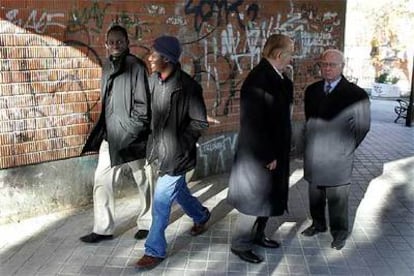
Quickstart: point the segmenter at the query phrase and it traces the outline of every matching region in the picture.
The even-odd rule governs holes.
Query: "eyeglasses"
[[[336,67],[342,64],[343,63],[332,63],[320,62],[319,65],[320,67],[325,68],[329,67],[332,68]]]

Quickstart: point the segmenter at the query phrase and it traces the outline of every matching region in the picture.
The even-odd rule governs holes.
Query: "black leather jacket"
[[[138,159],[144,158],[146,153],[146,144],[149,132],[150,114],[150,110],[148,80],[147,70],[144,62],[127,51],[118,59],[109,58],[102,70],[101,93],[102,108],[100,116],[89,137],[83,149],[82,153],[93,151],[98,151],[103,138],[108,141],[111,162],[111,166],[115,166]]]
[[[179,66],[170,77],[163,81],[159,78],[158,73],[152,74],[149,81],[151,100],[152,119],[151,124],[151,134],[148,140],[147,153],[147,158],[150,163],[156,162],[161,175],[167,174],[172,175],[180,175],[194,168],[196,163],[196,143],[201,134],[201,130],[208,127],[206,115],[206,109],[202,94],[202,89],[200,85],[186,73]]]

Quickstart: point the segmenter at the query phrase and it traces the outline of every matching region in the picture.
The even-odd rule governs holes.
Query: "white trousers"
[[[108,142],[104,140],[101,145],[99,151],[98,164],[95,173],[93,194],[94,212],[94,225],[93,232],[103,235],[112,235],[115,227],[114,220],[115,214],[114,193],[113,189],[114,185],[118,180],[121,169],[124,165],[128,165],[131,169],[133,176],[138,188],[138,192],[140,207],[137,218],[137,225],[138,229],[149,229],[151,222],[151,208],[154,191],[154,177],[150,166],[145,163],[145,159],[136,160],[117,166],[111,167]]]

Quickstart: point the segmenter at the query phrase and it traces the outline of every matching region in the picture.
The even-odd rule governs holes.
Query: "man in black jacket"
[[[152,165],[156,166],[159,174],[155,190],[152,211],[153,218],[149,234],[145,244],[145,255],[136,264],[137,269],[147,269],[155,267],[166,257],[167,244],[165,234],[165,230],[168,225],[172,203],[176,200],[186,214],[193,219],[194,224],[190,231],[191,235],[195,236],[201,234],[205,229],[206,224],[210,217],[210,212],[190,193],[185,179],[186,173],[195,167],[196,159],[196,142],[201,134],[201,130],[208,127],[205,104],[202,95],[202,87],[180,68],[179,58],[181,53],[181,46],[177,38],[170,36],[161,36],[154,40],[152,52],[148,59],[153,73],[150,78],[151,108],[152,114],[151,129],[152,131],[148,143],[147,159]]]
[[[114,223],[114,202],[113,185],[117,180],[122,166],[126,164],[131,168],[133,176],[138,186],[141,208],[137,221],[138,231],[135,238],[145,238],[149,230],[142,229],[145,223],[150,224],[150,218],[143,219],[144,215],[149,212],[152,194],[151,179],[146,179],[144,168],[146,143],[149,132],[150,115],[148,81],[145,63],[129,52],[129,41],[126,29],[118,25],[114,25],[107,31],[106,46],[109,53],[109,58],[102,69],[101,94],[102,108],[100,116],[88,139],[82,152],[99,151],[98,165],[95,172],[93,193],[94,207],[94,223],[93,232],[80,238],[85,243],[95,243],[107,239],[113,239]]]

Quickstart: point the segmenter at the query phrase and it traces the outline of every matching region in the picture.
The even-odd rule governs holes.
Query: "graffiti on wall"
[[[236,19],[241,29],[245,28],[244,27],[239,10],[240,6],[243,4],[243,0],[230,1],[224,0],[202,0],[195,4],[193,0],[186,0],[185,7],[185,14],[194,16],[194,25],[195,31],[200,32],[204,23],[208,23],[212,20],[215,22],[217,27],[221,26],[221,24],[227,24],[229,21],[229,16],[236,16]]]
[[[8,11],[5,16],[7,21],[11,22],[14,25],[21,27],[22,29],[31,30],[35,32],[40,34],[45,33],[48,27],[55,26],[62,28],[65,28],[65,25],[61,24],[58,20],[60,18],[64,18],[64,13],[58,13],[40,12],[35,9],[31,11],[27,17],[20,16],[19,9],[13,9]],[[0,32],[6,31],[0,27]]]
[[[8,109],[7,113],[2,115],[1,120],[9,120],[13,118],[16,123],[12,130],[20,133],[23,138],[15,139],[15,143],[37,139],[33,134],[24,136],[25,124],[16,122],[16,117],[24,120],[25,116],[50,117],[50,122],[45,126],[57,129],[56,118],[48,115],[64,116],[63,106],[56,103],[61,91],[85,91],[93,89],[98,96],[91,101],[85,92],[84,98],[86,104],[82,110],[72,110],[73,121],[67,119],[66,123],[81,122],[91,126],[93,119],[91,113],[99,102],[99,82],[90,83],[91,78],[99,80],[99,76],[90,77],[97,70],[72,69],[80,66],[89,59],[92,63],[89,68],[100,68],[105,55],[103,42],[108,25],[115,22],[122,24],[127,28],[131,42],[130,46],[134,53],[145,59],[149,52],[149,41],[156,36],[164,29],[157,29],[161,23],[168,27],[169,32],[173,33],[179,37],[183,43],[183,68],[191,73],[209,95],[208,113],[214,116],[227,116],[235,112],[234,105],[237,101],[237,95],[244,77],[260,60],[265,40],[273,33],[286,33],[296,40],[293,70],[296,78],[316,76],[318,72],[308,61],[328,47],[338,47],[341,40],[342,28],[338,11],[321,10],[320,6],[311,2],[298,4],[293,0],[275,3],[272,9],[266,8],[267,2],[263,3],[251,0],[189,0],[155,4],[147,4],[129,9],[119,8],[117,1],[97,0],[85,5],[75,6],[67,11],[37,9],[25,10],[14,7],[6,10],[4,20],[0,26],[0,33],[23,33],[27,31],[37,35],[28,37],[22,46],[29,48],[34,45],[42,49],[42,58],[34,65],[28,51],[19,54],[20,60],[9,60],[5,57],[16,50],[0,51],[1,60],[0,65],[3,72],[3,78],[11,79],[23,74],[29,85],[28,96],[34,98],[30,103],[36,107],[28,113],[12,107],[7,100],[2,100],[1,105]],[[52,103],[57,110],[45,112],[45,103]],[[75,51],[77,58],[73,59],[63,48]],[[222,138],[217,140],[223,145],[232,142]],[[42,34],[57,38],[43,39]],[[209,146],[203,145],[203,152],[207,152]],[[0,35],[0,45],[6,44]],[[54,133],[54,138],[65,133]],[[49,80],[53,80],[53,89],[50,86]],[[38,97],[47,90],[48,94]],[[223,165],[217,161],[218,167]]]
[[[235,151],[237,140],[237,134],[227,134],[225,135],[221,135],[202,143],[198,146],[199,160],[197,165],[204,176],[219,172],[224,172],[228,170],[231,166],[233,158]]]
[[[337,47],[341,37],[341,24],[338,13],[329,11],[319,12],[317,5],[305,4],[296,7],[294,1],[289,2],[290,9],[286,12],[282,11],[272,14],[268,17],[259,17],[261,10],[259,5],[254,1],[230,1],[224,0],[200,1],[196,2],[188,0],[185,6],[185,13],[194,17],[194,30],[199,34],[198,39],[187,44],[196,44],[204,49],[202,57],[192,53],[188,54],[193,57],[194,64],[193,68],[194,74],[199,81],[205,81],[207,87],[213,87],[216,96],[210,110],[214,116],[227,115],[231,112],[231,106],[236,96],[242,80],[236,77],[244,74],[253,68],[259,61],[261,57],[261,51],[268,36],[273,33],[284,33],[294,38],[296,51],[294,59],[298,61],[318,55],[330,47]],[[314,68],[304,70],[296,66],[294,71],[301,75],[307,75],[316,76],[319,72]],[[220,70],[219,66],[226,68],[226,70]],[[228,91],[225,97],[223,91]]]

